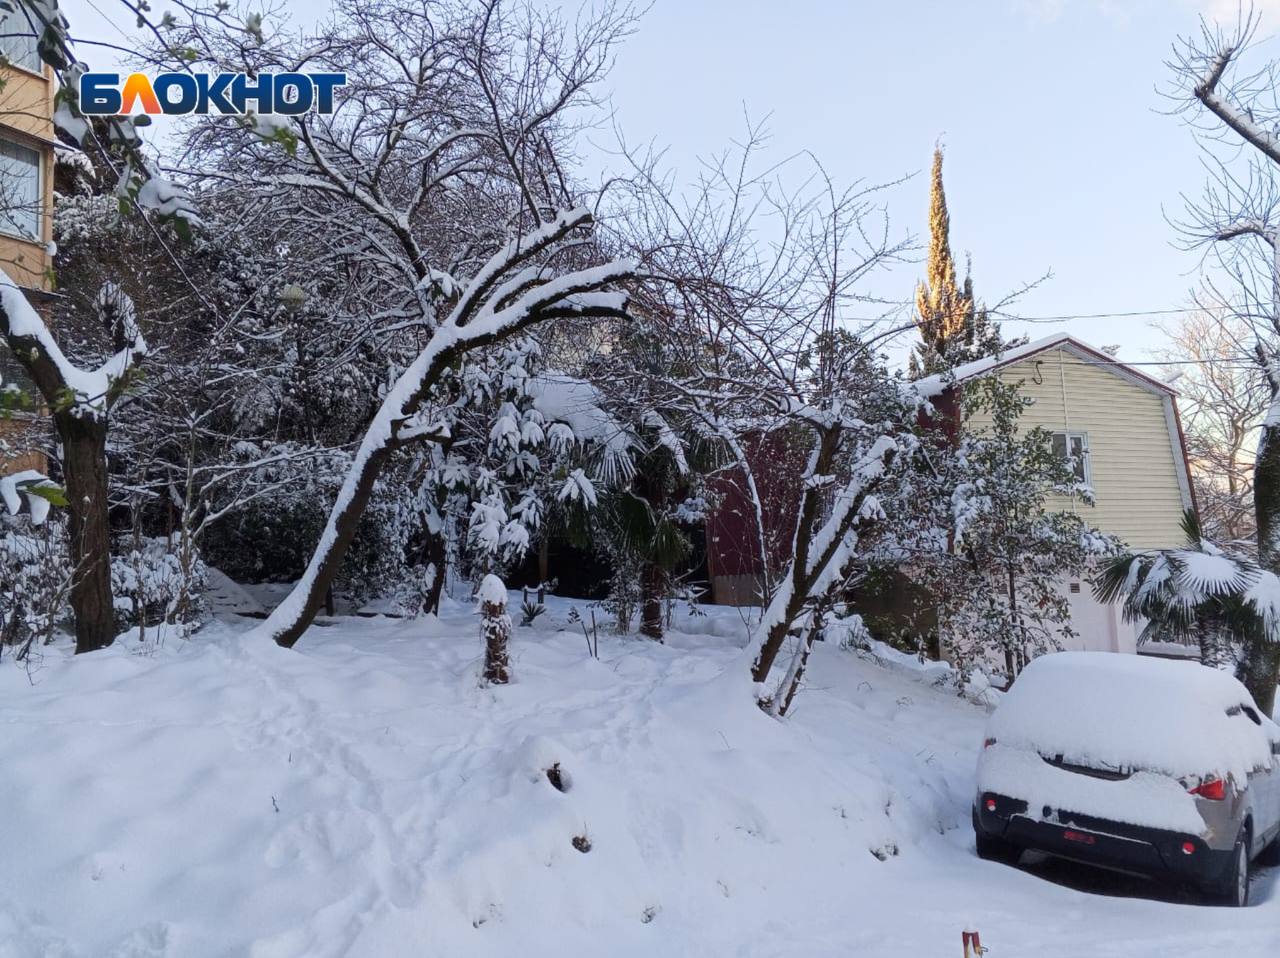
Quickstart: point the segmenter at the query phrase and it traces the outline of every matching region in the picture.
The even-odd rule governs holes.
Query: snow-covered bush
[[[874,639],[864,623],[862,616],[855,613],[833,621],[826,627],[826,636],[828,640],[836,637],[841,648],[849,650],[864,650],[870,648]]]
[[[179,536],[171,539],[160,537],[142,537],[128,543],[128,548],[117,553],[112,560],[112,585],[117,614],[117,623],[120,630],[138,628],[141,635],[147,627],[163,623],[177,627],[185,635],[198,622],[205,610],[202,598],[208,569],[193,546],[187,549]]]
[[[615,619],[615,629],[618,634],[629,634],[632,630],[634,618],[641,600],[640,587],[640,562],[619,552],[611,554],[612,573],[610,577],[607,596],[601,604]]]
[[[1073,636],[1069,600],[1061,585],[1064,578],[1088,578],[1117,548],[1117,540],[1092,528],[1081,514],[1064,511],[1051,497],[1092,500],[1092,490],[1077,478],[1071,461],[1053,452],[1050,435],[1043,427],[1025,428],[1020,417],[1029,403],[1016,386],[990,377],[966,388],[963,395],[963,426],[958,439],[937,428],[924,436],[918,466],[905,475],[899,492],[904,504],[899,514],[905,519],[884,551],[892,565],[923,590],[927,603],[936,614],[937,637],[922,637],[955,664],[966,680],[974,670],[1001,667],[1009,681],[1033,658],[1056,649]]]
[[[65,521],[54,517],[36,526],[28,515],[10,517],[0,514],[0,654],[6,646],[13,648],[15,657],[22,659],[28,656],[32,647],[50,643],[70,613],[68,602],[73,576],[68,558]]]
[[[235,580],[245,582],[292,582],[301,576],[322,532],[328,510],[327,503],[318,497],[299,497],[290,489],[255,500],[208,529],[202,542],[205,560]],[[372,597],[398,594],[416,574],[410,571],[404,551],[410,539],[412,517],[390,497],[372,504],[361,521],[335,587],[358,603]]]

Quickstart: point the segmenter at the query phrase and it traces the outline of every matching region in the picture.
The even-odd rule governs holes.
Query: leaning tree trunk
[[[790,563],[783,580],[767,605],[765,615],[770,624],[751,667],[752,682],[759,683],[766,681],[793,623],[806,604],[812,577],[810,572],[809,551],[821,510],[821,496],[818,487],[808,481],[811,476],[827,474],[839,445],[839,431],[829,430],[820,434],[804,476],[805,481],[798,508],[796,525],[793,535]]]
[[[1269,414],[1259,439],[1254,478],[1254,501],[1259,559],[1263,567],[1280,575],[1280,424],[1273,424],[1273,416]],[[1259,636],[1251,641],[1239,669],[1239,676],[1263,711],[1269,716],[1274,712],[1277,683],[1280,679],[1280,643],[1269,641],[1269,637]],[[1272,398],[1272,410],[1280,403],[1280,394]]]
[[[381,471],[392,450],[388,443],[374,447],[349,474],[340,493],[340,498],[331,513],[326,532],[327,540],[318,546],[303,577],[284,601],[298,601],[298,607],[285,610],[280,606],[272,613],[273,617],[284,611],[278,631],[274,631],[275,640],[281,647],[292,648],[324,605],[326,594],[339,573],[349,547],[354,538]],[[270,616],[265,626],[272,627]]]
[[[821,484],[812,481],[815,477],[827,475],[840,441],[839,427],[822,434],[806,468],[790,563],[762,618],[759,628],[763,630],[751,669],[752,681],[758,684],[766,682],[786,638],[800,614],[814,602],[825,602],[851,558],[844,545],[858,521],[867,495],[881,479],[897,448],[893,438],[881,436],[854,466],[849,481],[830,498],[830,514],[819,526],[819,518],[823,510]],[[758,700],[762,708],[772,711],[774,701],[768,697]]]
[[[104,420],[78,417],[64,410],[55,415],[55,423],[63,448],[63,469],[68,507],[69,546],[73,572],[70,602],[74,613],[77,654],[97,650],[111,645],[115,636],[114,608],[111,587],[109,525],[107,490],[106,444],[107,428]]]
[[[787,674],[774,697],[771,704],[779,718],[787,716],[802,683],[814,642],[823,635],[830,602],[824,600],[813,610],[810,621],[798,638],[799,645]]]

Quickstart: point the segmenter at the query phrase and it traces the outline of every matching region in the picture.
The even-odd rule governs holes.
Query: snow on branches
[[[50,506],[56,501],[62,501],[61,489],[42,473],[35,470],[22,470],[12,474],[0,476],[0,499],[10,515],[19,515],[24,499],[28,505],[28,511],[33,525],[40,525],[45,522]]]
[[[277,641],[291,645],[305,628],[331,582],[382,467],[389,455],[407,440],[401,431],[415,420],[434,386],[451,366],[469,352],[510,337],[531,326],[557,318],[625,318],[626,293],[610,288],[634,275],[635,266],[627,260],[586,267],[532,285],[527,277],[517,285],[503,282],[593,222],[586,209],[564,210],[531,232],[507,243],[487,260],[466,285],[455,306],[434,331],[423,349],[391,386],[365,432],[310,564],[296,587],[263,626]],[[507,530],[496,509],[481,510],[479,525],[489,546],[523,548],[521,535]]]
[[[31,375],[47,403],[56,408],[67,408],[76,418],[101,419],[122,388],[135,364],[148,353],[146,343],[138,328],[132,302],[116,284],[105,284],[94,303],[99,317],[112,336],[117,351],[94,370],[81,369],[65,356],[45,322],[11,278],[0,268],[0,334]]]

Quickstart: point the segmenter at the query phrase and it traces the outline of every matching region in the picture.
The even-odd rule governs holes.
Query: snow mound
[[[482,649],[477,619],[463,608],[438,620],[336,619],[287,652],[249,636],[229,617],[144,657],[124,643],[86,657],[49,649],[32,685],[23,671],[0,660],[0,798],[7,816],[0,838],[0,938],[0,955],[296,956],[689,954],[792,953],[795,909],[809,922],[835,921],[851,898],[906,860],[924,868],[944,834],[966,826],[969,783],[949,787],[944,770],[968,778],[982,713],[832,646],[815,651],[814,670],[841,691],[802,693],[793,723],[773,721],[755,706],[743,656],[745,617],[733,608],[695,617],[706,641],[678,649],[600,629],[600,660],[589,657],[580,631],[516,630],[511,647],[515,684],[493,689],[477,682]],[[919,757],[918,727],[956,730],[956,739]],[[567,603],[551,597],[548,620],[565,616]],[[889,747],[871,756],[863,743]]]
[[[978,861],[968,820],[985,712],[900,663],[887,668],[827,641],[813,649],[809,684],[784,723],[756,708],[742,658],[755,611],[715,608],[680,618],[679,649],[600,628],[599,659],[589,657],[579,624],[555,633],[545,624],[568,621],[571,603],[550,596],[538,629],[516,629],[510,646],[515,684],[482,687],[480,627],[469,602],[418,620],[335,618],[286,651],[251,637],[230,617],[142,656],[127,641],[83,657],[52,646],[33,675],[0,658],[0,956],[79,958],[397,958],[401,956],[743,956],[947,955],[958,951],[959,931],[974,926],[997,954],[1076,958],[1083,954],[1208,956],[1265,954],[1274,947],[1278,897],[1258,888],[1259,906],[1241,911],[1087,896],[1029,873]]]
[[[1230,674],[1191,662],[1106,653],[1071,651],[1038,657],[1021,673],[990,720],[987,735],[1002,746],[1061,757],[1068,763],[1124,770],[1143,770],[1174,776],[1232,775],[1239,782],[1252,770],[1270,765],[1272,741],[1280,740],[1280,728],[1259,713],[1246,688]]]
[[[484,577],[479,586],[476,595],[477,603],[481,605],[488,604],[506,607],[508,598],[508,591],[501,578],[493,574],[489,574]]]

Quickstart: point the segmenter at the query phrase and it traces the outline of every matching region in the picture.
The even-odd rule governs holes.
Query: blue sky
[[[1052,269],[1053,277],[1012,308],[1031,317],[1184,307],[1199,266],[1198,256],[1177,249],[1166,216],[1182,210],[1181,192],[1196,193],[1204,177],[1192,135],[1158,92],[1170,79],[1164,64],[1176,36],[1195,30],[1200,12],[1219,13],[1211,5],[1171,0],[1025,2],[904,0],[894,3],[739,0],[657,1],[619,59],[614,76],[614,102],[629,137],[670,143],[672,161],[682,167],[741,132],[743,104],[756,118],[768,115],[777,153],[810,148],[837,179],[891,180],[911,171],[920,174],[892,192],[889,209],[898,225],[920,235],[927,228],[927,171],[934,142],[942,137],[954,251],[972,254],[976,290],[991,302]],[[1035,337],[1066,327],[1098,345],[1119,344],[1126,359],[1143,359],[1160,338],[1146,317],[1008,327]],[[901,268],[875,285],[887,296],[909,297],[919,264]]]
[[[776,157],[811,149],[837,181],[886,181],[917,173],[886,197],[895,226],[920,236],[926,228],[928,163],[935,140],[944,141],[953,250],[971,255],[978,296],[993,302],[1051,269],[1053,277],[1012,307],[1021,314],[1035,317],[1167,309],[1185,306],[1199,267],[1198,256],[1175,248],[1176,235],[1165,218],[1182,210],[1182,192],[1196,194],[1205,177],[1191,133],[1158,93],[1171,77],[1164,63],[1177,36],[1194,31],[1200,14],[1235,16],[1233,0],[899,0],[893,3],[822,0],[656,0],[620,54],[610,83],[617,121],[631,142],[654,141],[682,175],[693,176],[698,158],[715,152],[744,131],[744,114],[767,120]],[[1039,336],[1065,327],[1097,345],[1119,344],[1122,359],[1143,360],[1162,338],[1150,323],[1165,316],[1075,320],[1069,323],[1006,324],[1008,331]],[[119,42],[121,38],[85,0],[65,0],[75,31]],[[907,300],[923,267],[912,263],[874,281],[874,293]],[[1280,24],[1280,1],[1262,2],[1263,30]],[[315,6],[290,5],[303,19]],[[111,0],[95,0],[98,9],[112,11]]]

